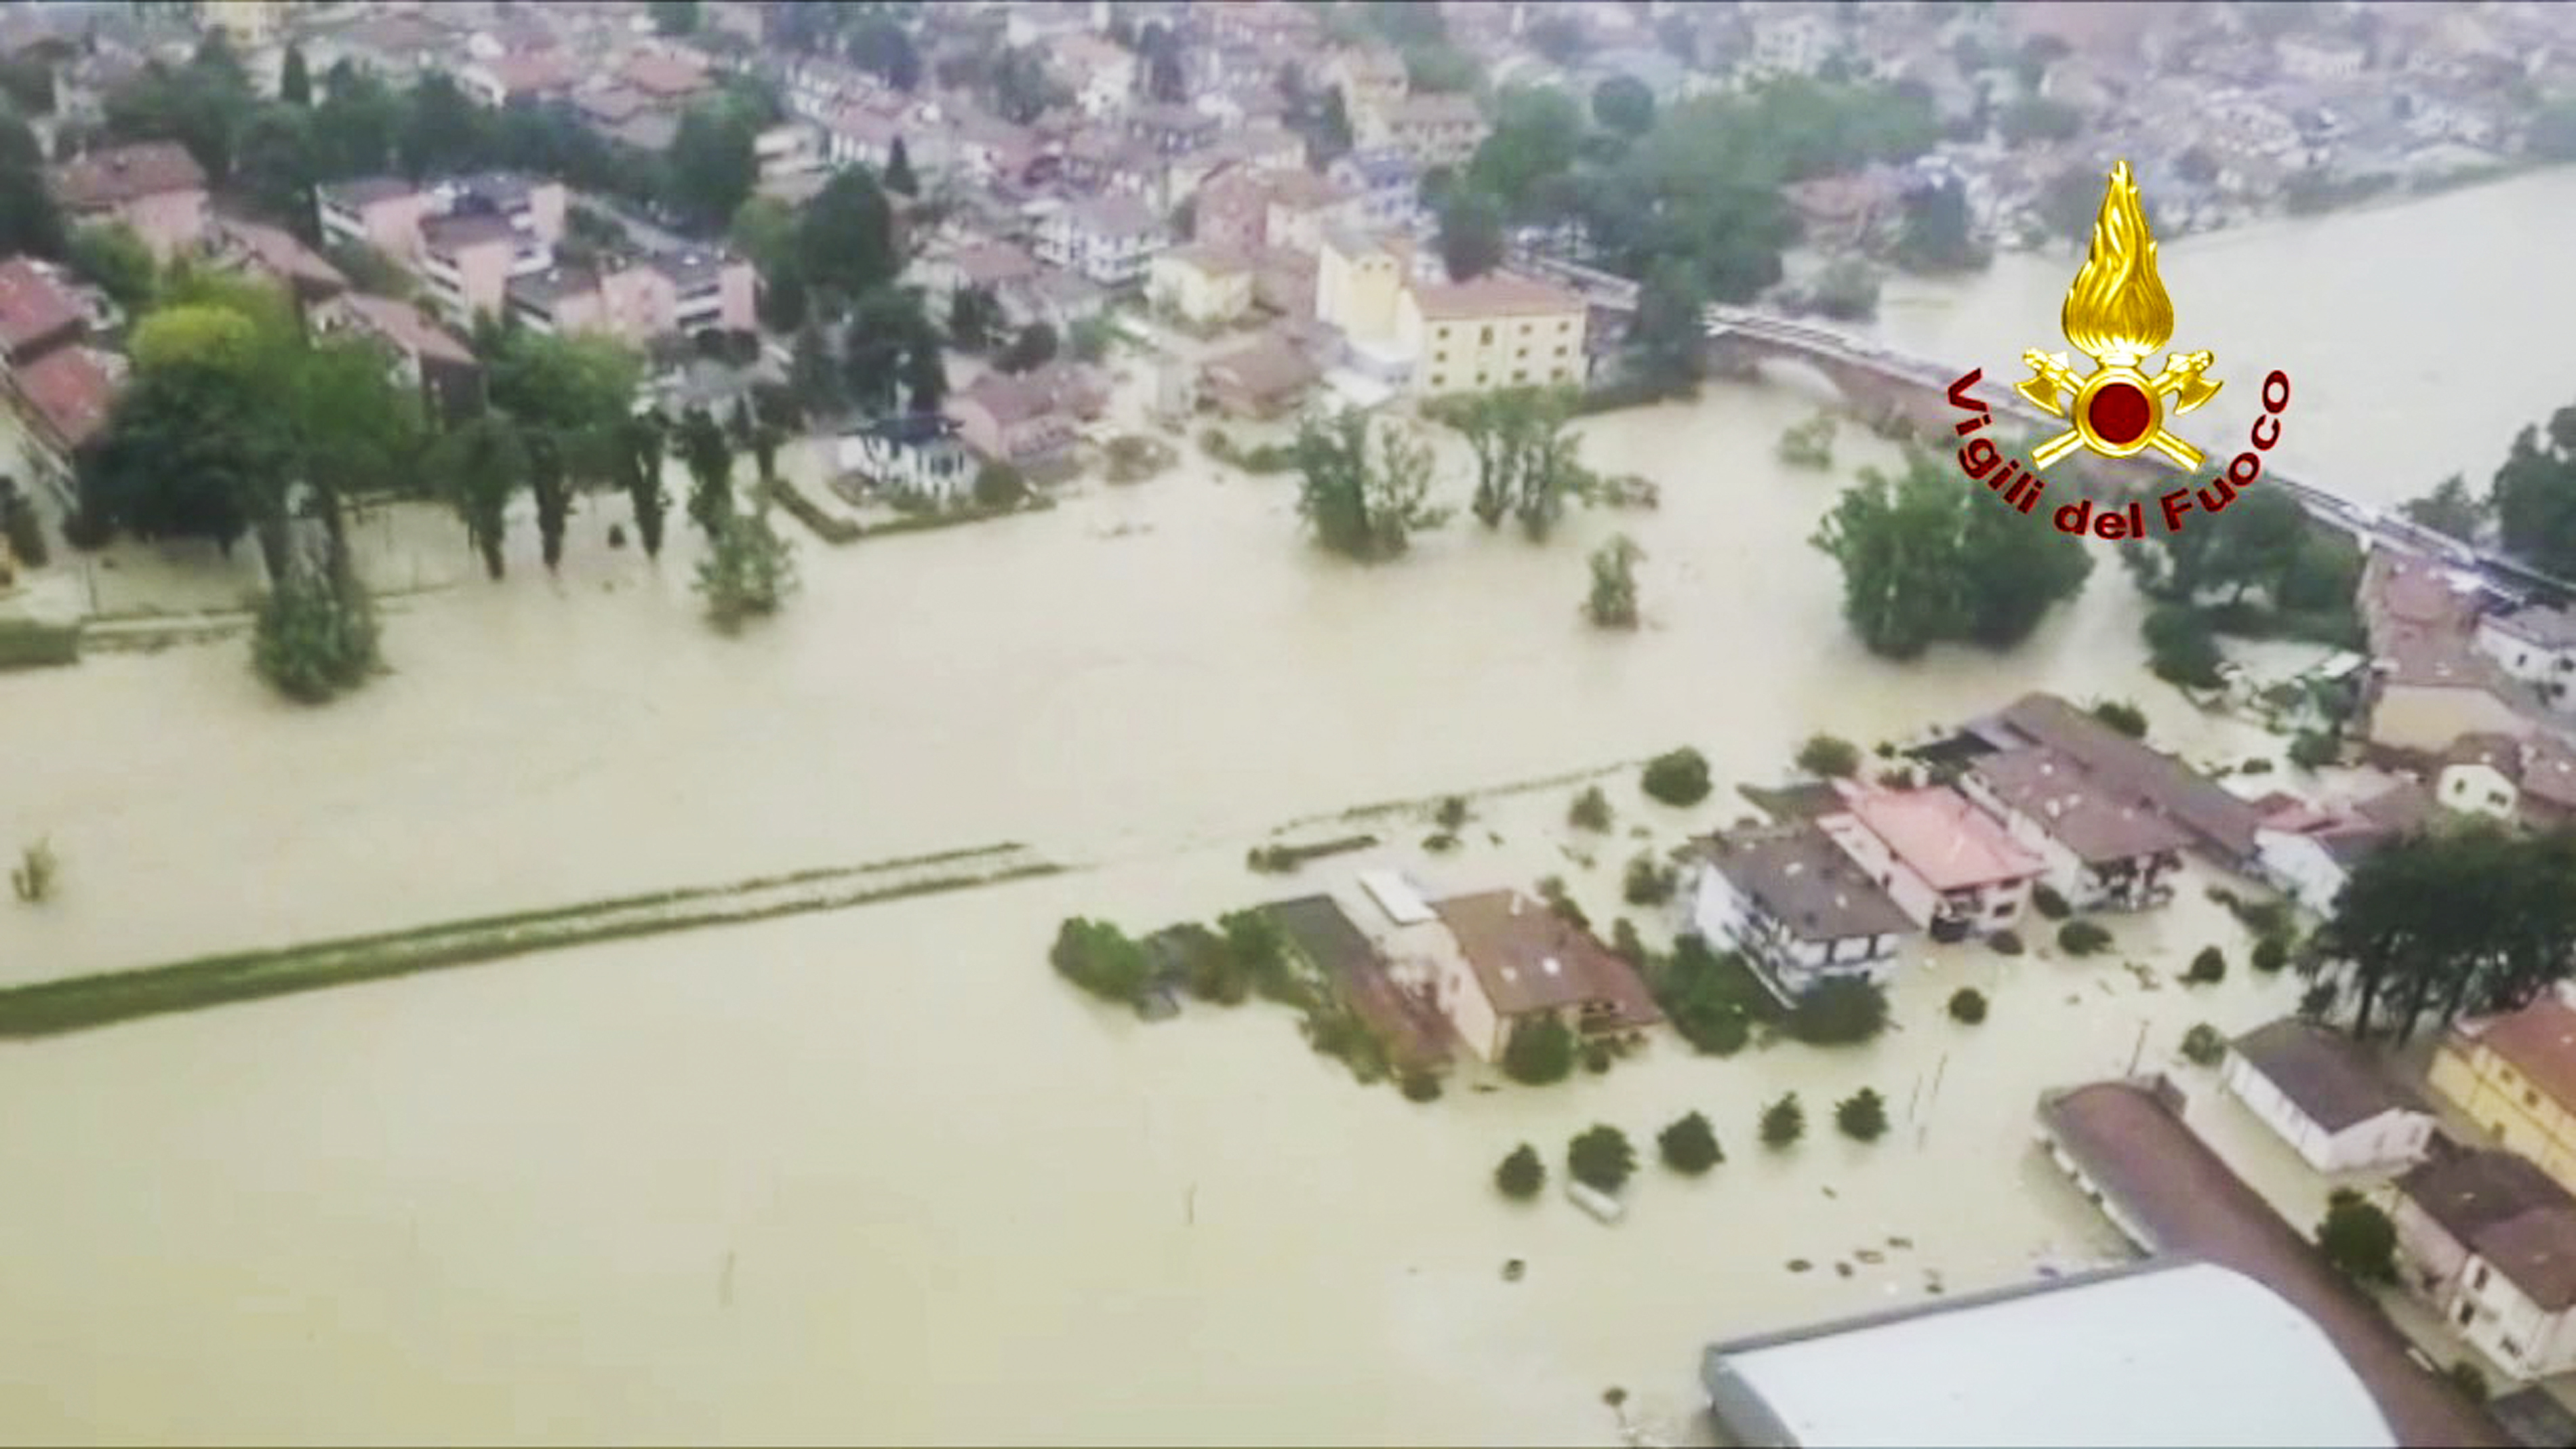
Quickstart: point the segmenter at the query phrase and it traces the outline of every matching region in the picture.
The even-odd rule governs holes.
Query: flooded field
[[[2027,1150],[2038,1089],[2164,1059],[2194,1020],[2239,1030],[2283,1007],[2291,988],[2244,972],[2242,933],[2197,894],[2120,930],[2120,954],[2174,973],[2201,944],[2226,944],[2238,970],[2210,992],[2146,991],[2121,967],[1949,951],[1899,986],[1896,1035],[1854,1053],[1781,1046],[1718,1062],[1661,1043],[1604,1078],[1418,1104],[1353,1085],[1260,1007],[1146,1028],[1050,980],[1044,946],[1074,912],[1144,927],[1321,887],[1331,862],[1287,882],[1246,873],[1244,848],[1276,824],[1364,803],[1462,792],[1697,744],[1727,784],[1772,777],[1813,729],[1872,743],[2041,689],[2139,700],[2166,746],[2228,759],[2278,746],[2198,715],[2140,671],[2136,602],[2107,544],[2088,592],[2009,658],[1946,650],[1910,667],[1870,661],[1842,630],[1832,565],[1804,542],[1838,483],[1773,461],[1776,435],[1811,407],[1794,381],[1589,422],[1587,461],[1663,484],[1660,512],[1580,515],[1547,546],[1455,523],[1398,565],[1360,570],[1299,544],[1290,481],[1219,477],[1198,457],[1149,484],[1088,490],[1050,514],[833,550],[801,542],[805,591],[778,622],[726,641],[699,625],[685,544],[658,565],[596,546],[609,514],[586,513],[559,583],[538,570],[528,529],[506,584],[471,581],[405,599],[386,630],[394,675],[321,712],[273,702],[231,642],[0,679],[0,754],[44,761],[0,797],[0,842],[50,833],[67,869],[58,903],[0,914],[3,981],[1013,839],[1077,869],[989,891],[591,949],[0,1050],[0,1226],[29,1251],[0,1255],[0,1439],[603,1439],[1586,1442],[1614,1433],[1606,1386],[1667,1437],[1688,1436],[1696,1350],[1708,1338],[1902,1299],[1986,1287],[2115,1246]],[[2481,478],[2514,426],[2567,400],[2546,368],[2486,369],[2539,355],[2576,286],[2540,258],[2576,187],[2563,173],[2394,209],[2167,248],[2182,343],[2215,348],[2232,385],[2205,442],[2239,431],[2263,365],[2298,378],[2294,468],[2390,503],[2461,467]],[[1710,1113],[1731,1160],[1698,1184],[1645,1168],[1625,1225],[1604,1230],[1556,1198],[1509,1208],[1487,1182],[1504,1151],[1610,1121],[1640,1140],[1692,1107]],[[2070,261],[2009,259],[1964,292],[1891,291],[1887,334],[1997,368],[2053,334]],[[1624,837],[1584,873],[1558,849],[1568,788],[1501,802],[1428,880],[1461,890],[1567,872],[1606,922]],[[1605,637],[1579,619],[1586,550],[1615,528],[1644,544],[1645,631]],[[1898,1130],[1866,1149],[1830,1133],[1830,1102],[1865,1084],[1887,1093]],[[1780,1158],[1752,1141],[1759,1103],[1797,1088],[1815,1135]],[[1723,797],[1689,816],[1643,805],[1623,771],[1611,795],[1664,844],[1738,813]],[[1957,1028],[1937,1008],[1959,983],[1992,987],[1994,1018]],[[2278,284],[2350,270],[2374,305]],[[1888,456],[1844,431],[1836,472]]]

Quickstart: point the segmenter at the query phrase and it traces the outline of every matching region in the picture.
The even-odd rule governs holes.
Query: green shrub
[[[1948,1003],[1949,1014],[1956,1022],[1973,1025],[1982,1023],[1988,1015],[1988,1002],[1982,993],[1973,988],[1963,987],[1953,994]]]
[[[1569,823],[1576,828],[1596,832],[1606,832],[1612,828],[1614,817],[1613,809],[1606,795],[1598,785],[1588,788],[1576,797],[1569,811]]]
[[[1463,796],[1450,796],[1441,801],[1435,812],[1435,819],[1442,829],[1452,832],[1460,830],[1470,818],[1470,807]]]
[[[1788,1014],[1790,1031],[1800,1040],[1814,1045],[1843,1045],[1869,1041],[1885,1030],[1888,1022],[1888,1003],[1883,987],[1864,976],[1830,976],[1801,994]]]
[[[1442,1096],[1443,1086],[1440,1077],[1434,1073],[1417,1069],[1405,1072],[1400,1079],[1400,1089],[1404,1097],[1412,1102],[1425,1103],[1437,1100]]]
[[[2204,948],[2195,955],[2184,976],[2185,983],[2197,985],[2214,984],[2224,980],[2226,969],[2225,956],[2217,946],[2212,945]]]
[[[320,702],[364,682],[377,663],[377,629],[363,592],[352,583],[342,587],[310,574],[292,573],[266,597],[257,616],[252,643],[253,667],[260,677],[289,698],[308,703]]]
[[[23,847],[20,865],[12,868],[11,877],[14,894],[22,903],[40,904],[52,896],[60,871],[59,859],[47,840],[40,840]]]
[[[2186,1060],[2200,1066],[2212,1066],[2222,1059],[2227,1049],[2226,1038],[2214,1027],[2206,1022],[2195,1025],[2187,1031],[2181,1042],[2181,1051]]]
[[[1507,1042],[1501,1064],[1506,1075],[1526,1085],[1548,1085],[1564,1080],[1573,1070],[1577,1046],[1573,1031],[1552,1015],[1525,1020],[1515,1027]]]
[[[1801,747],[1794,761],[1798,768],[1810,774],[1826,778],[1850,778],[1856,774],[1861,764],[1861,754],[1855,745],[1836,737],[1820,733],[1810,737]]]
[[[2397,1240],[2394,1224],[2387,1214],[2351,1188],[2336,1188],[2330,1195],[2326,1216],[2314,1231],[2316,1240],[2328,1262],[2354,1280],[2368,1284],[2393,1284],[2398,1281],[2395,1259]]]
[[[1670,901],[1678,889],[1679,873],[1676,867],[1661,861],[1650,852],[1639,854],[1628,863],[1623,883],[1623,897],[1628,904],[1639,906],[1656,906]]]
[[[1707,1117],[1694,1111],[1668,1125],[1658,1135],[1658,1146],[1663,1162],[1675,1171],[1694,1176],[1702,1174],[1723,1161],[1723,1153]]]
[[[1862,1142],[1871,1142],[1883,1135],[1888,1125],[1884,1100],[1874,1089],[1863,1088],[1836,1106],[1836,1125],[1845,1135]]]
[[[1990,949],[2001,955],[2012,957],[2024,954],[2026,948],[2024,940],[2016,931],[2007,928],[1991,932],[1986,939]]]
[[[2290,953],[2290,943],[2285,937],[2278,935],[2265,935],[2258,939],[2251,953],[2251,965],[2255,970],[2268,974],[2277,972],[2287,964]]]
[[[1774,1149],[1783,1149],[1795,1143],[1803,1135],[1805,1123],[1803,1109],[1794,1090],[1773,1102],[1763,1110],[1760,1120],[1760,1138],[1765,1145]]]
[[[1687,807],[1703,801],[1711,793],[1712,785],[1708,762],[1696,749],[1684,747],[1657,757],[1644,767],[1640,786],[1649,797],[1669,805]]]
[[[1648,967],[1650,954],[1633,924],[1625,917],[1614,920],[1610,947],[1614,953],[1642,972]]]
[[[1533,1147],[1524,1142],[1498,1164],[1494,1176],[1497,1189],[1505,1195],[1516,1200],[1526,1200],[1535,1196],[1544,1186],[1546,1173],[1543,1161]]]
[[[2304,731],[2295,737],[2288,751],[2288,758],[2293,765],[2312,772],[2335,763],[2340,754],[2340,744],[2334,734],[2314,731]]]
[[[2107,726],[2133,739],[2143,739],[2148,731],[2148,723],[2143,713],[2134,704],[2115,700],[2102,700],[2094,704],[2092,714]]]
[[[2329,981],[2319,981],[2305,990],[2296,1009],[2297,1015],[2310,1021],[2321,1020],[2334,1009],[2339,995],[2336,983]]]
[[[1568,1154],[1568,1172],[1575,1180],[1605,1193],[1616,1193],[1634,1171],[1636,1160],[1634,1148],[1623,1132],[1606,1125],[1595,1125],[1570,1140]]]
[[[1580,930],[1589,930],[1588,916],[1571,897],[1563,877],[1552,875],[1542,879],[1537,886],[1542,899],[1559,917]]]
[[[1224,937],[1204,925],[1190,923],[1172,928],[1166,935],[1181,962],[1183,987],[1194,999],[1220,1005],[1238,1005],[1248,998],[1251,991],[1250,972],[1229,947]]]
[[[2059,947],[2071,956],[2081,957],[2093,954],[2109,946],[2112,940],[2111,932],[2096,923],[2088,920],[2072,920],[2061,927],[2057,939]]]
[[[2044,883],[2034,885],[2032,892],[2032,904],[2042,917],[2052,921],[2065,920],[2071,913],[2071,907],[2063,895],[2053,887]]]
[[[1608,1073],[1612,1064],[1612,1052],[1606,1043],[1594,1040],[1583,1047],[1582,1058],[1586,1071],[1596,1075]]]
[[[1142,993],[1150,975],[1150,963],[1142,948],[1111,923],[1072,918],[1063,922],[1049,959],[1056,969],[1074,983],[1102,999],[1133,1004]]]
[[[2483,1369],[2471,1359],[2463,1358],[2454,1361],[2445,1372],[2445,1376],[2456,1389],[2473,1403],[2484,1403],[2491,1395],[2491,1385]]]
[[[791,546],[771,524],[765,511],[727,519],[717,530],[708,553],[698,563],[696,588],[706,598],[709,617],[719,628],[731,630],[752,617],[774,613],[797,586]]]

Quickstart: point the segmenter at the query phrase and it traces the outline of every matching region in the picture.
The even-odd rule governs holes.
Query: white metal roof
[[[1401,926],[1422,925],[1437,919],[1436,914],[1410,883],[1395,871],[1370,871],[1359,873],[1359,882],[1372,900],[1393,924]]]
[[[1814,1446],[1929,1446],[2302,1445],[2395,1446],[2395,1436],[2362,1382],[2313,1321],[2253,1279],[2207,1263],[2180,1262],[2073,1279],[1709,1350],[1706,1370],[1715,1414],[1737,1443]]]

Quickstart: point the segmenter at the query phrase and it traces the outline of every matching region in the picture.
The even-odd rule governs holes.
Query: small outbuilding
[[[2296,1018],[2282,1018],[2237,1038],[2232,1044],[2221,1078],[2229,1092],[2319,1171],[2330,1173],[2411,1162],[2422,1157],[2437,1122],[2423,1099],[2389,1078],[2363,1047],[2330,1028]]]

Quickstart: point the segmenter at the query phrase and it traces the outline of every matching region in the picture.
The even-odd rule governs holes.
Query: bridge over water
[[[1747,376],[1766,360],[1795,361],[1818,371],[1851,405],[1879,420],[1902,419],[1937,437],[1947,437],[1959,416],[1946,391],[1968,368],[1911,356],[1874,341],[1802,320],[1720,305],[1703,313],[1710,371],[1723,375]],[[2498,592],[2517,598],[2538,597],[2562,604],[2576,597],[2576,584],[2415,524],[2399,513],[2346,497],[2275,468],[2268,457],[2258,487],[2275,487],[2295,499],[2311,516],[2348,532],[2367,547],[2388,547],[2474,571]],[[2034,406],[2013,389],[2021,369],[2005,376],[1989,375],[1972,391],[1997,413],[2048,434],[2062,430],[2063,422]],[[2082,465],[2170,486],[2175,474],[2153,459],[2107,460],[2085,456]],[[2221,465],[2243,447],[2211,448]]]

